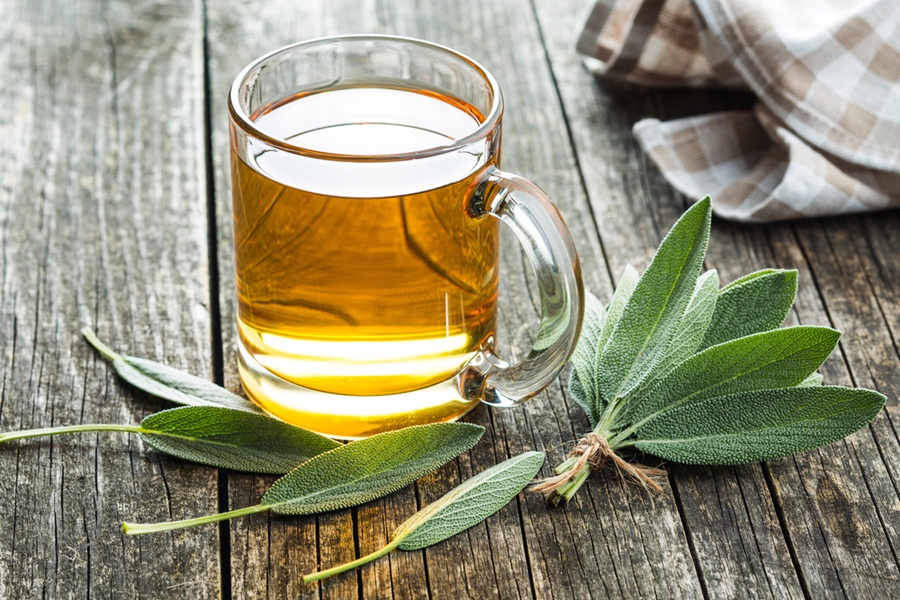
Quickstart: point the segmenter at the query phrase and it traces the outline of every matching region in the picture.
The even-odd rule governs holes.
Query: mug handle
[[[535,343],[527,357],[512,366],[486,349],[469,362],[469,375],[462,380],[462,394],[469,398],[479,397],[487,404],[502,406],[516,405],[534,396],[548,386],[564,367],[575,347],[583,320],[584,293],[580,265],[571,236],[557,208],[543,190],[524,178],[492,168],[474,194],[470,212],[476,217],[487,215],[497,218],[510,227],[523,247],[533,267],[541,302],[541,323]]]

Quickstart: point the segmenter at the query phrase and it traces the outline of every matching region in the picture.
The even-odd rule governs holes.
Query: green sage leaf
[[[360,504],[400,489],[473,447],[483,434],[484,427],[467,423],[444,423],[432,425],[415,426],[359,440],[313,458],[274,483],[262,498],[262,503],[270,506],[274,512],[285,514],[306,514],[340,509]]]
[[[312,432],[266,416],[228,408],[208,406],[193,406],[166,410],[146,417],[140,425],[142,440],[153,448],[186,460],[223,468],[256,473],[284,474],[312,457],[341,446],[338,442]]]
[[[639,428],[634,446],[641,451],[672,461],[690,464],[740,464],[778,458],[834,442],[862,428],[873,420],[885,403],[885,396],[872,390],[825,386],[812,388],[797,387],[780,389],[760,390],[710,398],[662,413]]]
[[[568,394],[582,409],[588,417],[592,428],[596,425],[598,418],[593,409],[593,401],[583,389],[581,381],[574,369],[570,376],[568,387]]]
[[[137,388],[157,397],[179,404],[189,406],[218,406],[257,413],[263,413],[255,404],[207,380],[147,359],[120,355],[101,342],[90,329],[84,328],[81,333],[91,345],[112,362],[113,368],[122,379]]]
[[[405,550],[416,550],[436,544],[479,523],[509,503],[536,475],[544,461],[543,452],[527,452],[501,463],[471,478],[442,497],[410,517],[393,532],[391,542],[379,550],[352,562],[303,577],[305,582],[320,580],[364,565],[398,548]]]
[[[752,273],[733,282],[720,291],[711,323],[699,348],[701,350],[723,342],[779,327],[783,323],[793,304],[796,296],[798,275],[796,270],[773,270],[769,269]]]
[[[690,403],[695,403],[709,397],[755,390],[796,386],[819,368],[835,347],[840,337],[840,332],[824,327],[802,326],[764,332],[738,339],[711,347],[682,363],[640,397],[633,397],[623,408],[622,420],[632,423],[634,428],[665,411]]]
[[[139,434],[144,442],[155,449],[190,461],[213,466],[257,473],[283,474],[312,457],[340,446],[338,442],[312,432],[263,415],[223,407],[191,406],[166,410],[146,417],[140,425],[94,424],[83,424],[0,433],[0,442],[73,433],[116,431]]]
[[[494,466],[469,479],[439,499],[418,512],[403,523],[394,532],[391,538],[400,540],[399,549],[414,550],[428,547],[455,535],[479,523],[505,506],[536,476],[544,461],[544,453],[531,451],[524,453]]]
[[[473,424],[453,422],[416,426],[380,434],[340,446],[306,461],[275,482],[263,496],[259,504],[226,512],[186,520],[147,524],[123,523],[123,532],[134,535],[178,529],[230,519],[235,517],[269,511],[281,514],[310,514],[355,506],[375,499],[397,490],[441,466],[474,446],[483,434],[485,428]]]
[[[113,363],[117,373],[128,382],[150,393],[154,393],[149,388],[157,384],[164,388],[153,394],[183,405],[197,405],[220,406],[237,410],[261,413],[261,409],[252,402],[229,391],[207,380],[147,359],[125,356],[122,362]]]
[[[695,353],[704,336],[713,315],[718,294],[718,274],[714,269],[701,275],[684,315],[666,353],[661,360],[659,365],[635,388],[631,390],[622,402],[622,410],[626,411],[632,397],[641,398],[654,388],[662,378]],[[614,422],[620,422],[622,418],[616,418]]]
[[[732,288],[762,276],[784,272],[783,270],[777,269],[762,269],[740,277],[734,280],[722,288],[719,292],[723,292]]]
[[[593,418],[593,400],[595,391],[594,368],[596,361],[596,348],[606,317],[606,312],[601,303],[592,293],[586,291],[584,317],[581,334],[571,357],[572,369],[569,382],[569,392],[572,397],[592,420]]]
[[[813,387],[822,386],[824,382],[824,378],[819,372],[815,372],[798,384],[797,383],[797,387]]]
[[[601,335],[595,346],[595,356],[599,356],[600,351],[604,348],[617,324],[640,279],[640,274],[631,264],[627,264],[616,288],[607,310],[607,315]]]
[[[603,385],[600,379],[598,367],[603,350],[607,344],[620,318],[640,279],[640,274],[632,265],[628,264],[625,269],[615,290],[610,303],[607,308],[605,321],[599,338],[593,346],[593,355],[591,385],[585,391],[588,399],[585,411],[592,425],[596,424],[609,401],[611,399],[603,389]]]
[[[660,361],[677,329],[695,288],[707,247],[711,220],[711,205],[708,197],[694,205],[679,219],[662,242],[655,256],[638,283],[601,354],[598,365],[599,389],[608,400],[623,394],[641,382]]]
[[[654,371],[654,381],[668,373],[673,368],[695,353],[702,341],[711,321],[714,312],[718,294],[718,274],[716,270],[710,270],[700,276],[695,289],[667,351]]]

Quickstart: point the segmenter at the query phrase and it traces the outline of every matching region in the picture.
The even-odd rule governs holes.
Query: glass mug
[[[311,40],[276,50],[245,67],[230,89],[229,106],[240,377],[246,393],[269,414],[335,438],[354,439],[411,425],[455,420],[482,401],[497,405],[515,405],[541,391],[558,375],[573,350],[583,318],[583,291],[579,262],[566,225],[546,194],[527,180],[499,171],[502,98],[497,82],[483,67],[459,53],[432,43],[394,36],[358,35]],[[532,352],[513,366],[493,354],[499,259],[499,222],[510,226],[533,264],[542,307],[541,326]]]

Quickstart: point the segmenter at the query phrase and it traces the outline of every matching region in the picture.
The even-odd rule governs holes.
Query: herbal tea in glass
[[[237,78],[230,97],[234,233],[239,345],[239,371],[244,389],[261,408],[285,420],[330,436],[351,439],[412,425],[457,419],[480,401],[511,404],[537,393],[554,377],[570,353],[581,317],[580,275],[572,244],[555,207],[529,182],[499,171],[501,97],[493,79],[474,62],[446,48],[415,40],[377,36],[350,36],[301,43],[261,58]],[[545,312],[538,344],[527,360],[511,367],[493,354],[499,266],[498,222],[509,223],[534,262]]]

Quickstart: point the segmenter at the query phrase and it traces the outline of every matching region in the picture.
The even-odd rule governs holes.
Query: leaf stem
[[[402,541],[404,537],[397,537],[384,547],[372,553],[350,562],[325,570],[313,573],[303,576],[303,581],[308,583],[324,579],[359,567],[375,560],[387,554],[396,548]]]
[[[102,342],[90,328],[84,327],[81,331],[83,336],[98,352],[111,361],[123,360],[123,357],[117,353],[108,346]]]
[[[596,426],[592,432],[608,439],[610,438],[614,423],[619,412],[621,406],[629,397],[614,397],[607,405]]]
[[[628,431],[626,435],[621,435],[617,436],[610,441],[610,448],[616,450],[635,446],[636,440],[626,438],[633,433]]]
[[[567,503],[586,481],[592,470],[589,465],[585,465],[570,482],[567,483],[564,489],[560,490],[560,495]]]
[[[25,430],[4,433],[0,434],[0,443],[10,441],[37,437],[50,436],[69,433],[111,431],[135,433],[141,433],[144,431],[140,426],[134,425],[102,424],[83,424],[77,425]]]
[[[585,482],[592,471],[590,464],[583,464],[572,478],[557,489],[548,497],[548,501],[557,506],[561,500],[569,501]],[[571,470],[571,466],[566,470]]]
[[[226,520],[241,516],[263,512],[270,509],[271,504],[260,504],[234,510],[185,520],[163,522],[147,524],[123,522],[122,527],[123,532],[128,535],[138,535],[173,530]]]
[[[573,465],[577,462],[577,457],[571,456],[554,468],[554,473],[558,475],[563,473],[571,469]]]

